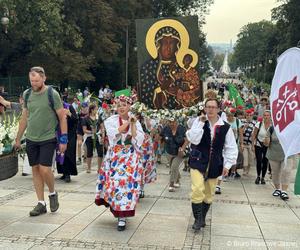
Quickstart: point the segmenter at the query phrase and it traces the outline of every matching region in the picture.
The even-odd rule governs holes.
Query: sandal
[[[281,196],[281,190],[277,189],[273,192],[272,196],[273,195],[274,197],[278,197]]]
[[[283,201],[284,199],[284,201],[289,199],[289,198],[288,194],[284,191],[282,191],[280,197]]]
[[[118,218],[118,225],[117,230],[120,231],[124,231],[126,227],[126,218]]]

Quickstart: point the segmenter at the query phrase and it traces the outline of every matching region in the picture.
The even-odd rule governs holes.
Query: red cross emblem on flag
[[[288,125],[294,121],[295,116],[295,112],[296,110],[300,110],[300,83],[297,83],[297,76],[295,76],[292,80],[285,83],[280,87],[279,92],[278,99],[274,100],[272,104],[272,111],[273,116],[274,126],[279,126],[279,130],[280,132],[284,130]]]

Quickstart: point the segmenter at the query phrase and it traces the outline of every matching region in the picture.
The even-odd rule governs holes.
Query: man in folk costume
[[[232,165],[236,164],[238,154],[238,150],[234,135],[230,125],[223,121],[218,115],[220,108],[220,102],[216,99],[207,99],[205,103],[205,108],[206,116],[203,115],[193,122],[192,127],[186,133],[186,137],[187,139],[183,146],[183,149],[189,143],[191,143],[191,154],[189,160],[191,179],[192,195],[191,193],[192,209],[195,220],[192,228],[197,231],[206,225],[205,222],[206,215],[213,200],[218,176],[227,176],[228,172]]]
[[[105,120],[104,124],[109,142],[108,150],[101,167],[99,171],[96,188],[96,196],[95,201],[96,205],[104,205],[110,209],[114,216],[118,218],[118,230],[121,231],[125,230],[126,224],[126,217],[131,217],[135,215],[135,210],[139,197],[141,178],[143,172],[143,168],[140,149],[145,136],[141,125],[137,119],[129,113],[130,108],[133,101],[130,90],[123,90],[115,93],[115,102],[117,110],[117,114],[112,116]]]

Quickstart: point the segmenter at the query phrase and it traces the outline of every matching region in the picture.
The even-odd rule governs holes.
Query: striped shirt
[[[242,122],[244,130],[243,135],[243,144],[246,145],[250,145],[252,142],[251,138],[252,134],[253,130],[254,132],[255,124],[257,124],[253,121],[248,122],[247,120],[243,119]]]

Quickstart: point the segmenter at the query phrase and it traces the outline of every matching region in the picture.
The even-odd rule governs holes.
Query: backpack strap
[[[54,106],[54,99],[53,88],[52,86],[48,86],[48,90],[47,91],[49,104],[51,108],[55,113],[56,115],[56,112]]]
[[[270,135],[272,135],[274,131],[274,127],[272,126],[271,125],[269,129]]]
[[[239,129],[239,120],[237,117],[236,120],[237,132],[237,136],[236,143],[238,143],[240,135],[239,132],[240,134]]]
[[[258,135],[259,134],[262,124],[262,122],[260,122],[259,126],[256,136],[255,140],[256,139],[257,141]]]
[[[47,91],[48,98],[49,104],[49,105],[53,111],[57,119],[58,123],[58,128],[59,126],[59,118],[56,112],[54,104],[54,93],[53,86],[49,85]]]
[[[260,122],[258,130],[255,138],[258,143],[262,146],[263,146],[263,143],[259,140],[258,139],[258,135],[260,131],[263,121],[261,122]]]
[[[271,125],[269,129],[270,139],[270,144],[272,141],[272,135],[274,131],[274,127],[272,126]]]
[[[28,101],[32,91],[32,88],[30,88],[25,91],[24,102],[24,107],[27,108]]]

